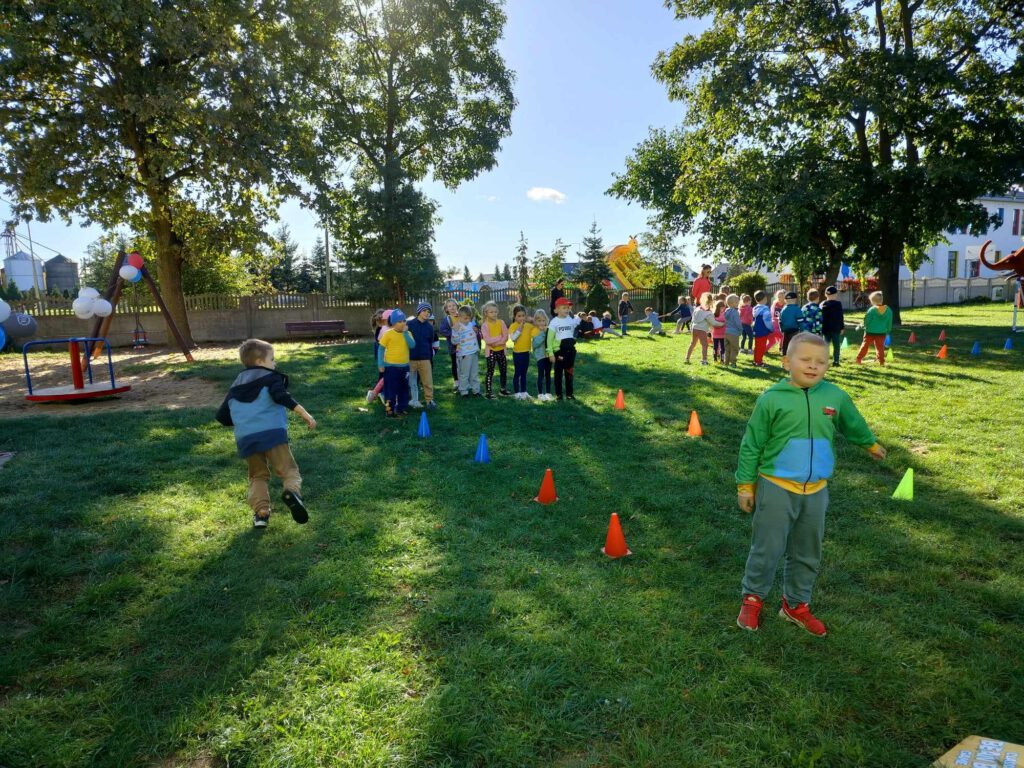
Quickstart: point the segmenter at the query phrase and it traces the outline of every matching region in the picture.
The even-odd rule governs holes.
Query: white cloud
[[[499,198],[497,196],[491,195],[486,198],[487,203],[492,203],[497,202]]]
[[[533,187],[527,191],[526,195],[531,200],[537,202],[552,202],[556,204],[562,204],[567,200],[567,196],[556,189],[544,187]]]

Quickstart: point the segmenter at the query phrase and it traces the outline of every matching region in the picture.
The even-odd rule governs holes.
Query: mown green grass
[[[755,397],[781,373],[683,366],[686,337],[605,341],[584,346],[577,371],[579,403],[541,406],[509,401],[456,403],[443,388],[429,441],[416,439],[416,416],[397,423],[359,409],[372,373],[368,346],[282,346],[278,356],[295,393],[321,424],[311,435],[297,419],[291,433],[313,519],[296,527],[280,504],[267,532],[251,530],[242,463],[234,455],[232,436],[203,409],[0,422],[0,449],[18,453],[0,472],[0,765],[15,766],[924,766],[968,733],[1024,741],[1024,676],[1021,671],[1024,515],[1022,351],[1002,352],[1009,314],[1005,306],[915,310],[894,334],[896,358],[890,369],[844,366],[829,377],[850,392],[891,454],[881,466],[841,441],[815,609],[831,628],[828,639],[813,639],[768,613],[761,633],[743,633],[734,624],[751,522],[736,510],[732,476],[739,441]],[[619,513],[634,557],[610,562],[598,552],[612,511]],[[553,468],[560,501],[547,509],[532,503],[546,467]],[[174,366],[228,386],[237,365]],[[918,477],[914,503],[894,502],[890,494],[908,466]],[[481,431],[490,439],[491,464],[471,463]],[[705,439],[684,437],[691,408],[699,411]],[[950,360],[933,359],[942,327],[949,333]],[[626,391],[627,411],[611,408],[619,387]],[[976,338],[986,349],[979,359],[968,354]],[[912,328],[924,344],[904,344]]]

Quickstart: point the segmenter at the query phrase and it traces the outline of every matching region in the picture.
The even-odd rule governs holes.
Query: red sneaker
[[[823,623],[812,614],[807,603],[801,603],[792,607],[789,606],[785,598],[783,598],[782,606],[779,612],[779,616],[801,627],[811,634],[820,637],[826,636],[827,631]]]
[[[743,598],[743,602],[741,610],[737,619],[737,624],[740,628],[751,631],[757,631],[759,627],[759,621],[760,615],[763,605],[763,600],[755,595],[749,594],[745,594]]]

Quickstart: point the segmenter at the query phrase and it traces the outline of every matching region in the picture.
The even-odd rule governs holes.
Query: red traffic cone
[[[619,389],[617,396],[615,401],[614,408],[620,410],[625,410],[624,394],[622,389]]]
[[[946,341],[946,332],[944,328],[940,333],[938,339],[941,343],[942,342]]]
[[[611,558],[616,559],[633,554],[628,548],[623,534],[617,513],[612,513],[607,534],[605,546],[602,549],[602,553]]]
[[[943,344],[936,356],[939,359],[947,359],[947,345]]]
[[[550,468],[546,470],[539,492],[534,501],[544,505],[550,504],[558,501],[554,484],[552,471]]]
[[[912,331],[908,340],[908,343],[913,344],[917,343],[916,334]]]
[[[692,410],[689,422],[687,434],[692,437],[701,437],[703,433],[696,410]]]

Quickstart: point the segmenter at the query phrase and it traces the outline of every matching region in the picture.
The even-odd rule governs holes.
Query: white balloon
[[[129,264],[125,264],[120,268],[119,273],[120,277],[126,281],[130,282],[134,280],[140,271],[137,268]]]
[[[110,302],[102,298],[100,298],[93,301],[92,310],[95,315],[99,317],[107,317],[112,313],[113,308]]]
[[[75,315],[81,319],[88,319],[93,316],[95,299],[83,297],[73,300],[72,309]]]
[[[93,300],[100,297],[99,291],[94,288],[88,287],[82,287],[79,292],[79,298]]]
[[[11,313],[11,307],[4,300],[0,299],[0,323],[4,322],[10,317]]]

